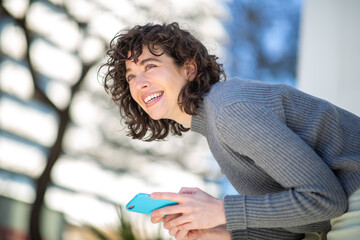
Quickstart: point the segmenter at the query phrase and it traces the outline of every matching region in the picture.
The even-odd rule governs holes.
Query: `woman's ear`
[[[195,78],[197,74],[197,65],[195,61],[196,60],[190,60],[186,61],[184,65],[185,65],[186,76],[188,81],[193,81]]]

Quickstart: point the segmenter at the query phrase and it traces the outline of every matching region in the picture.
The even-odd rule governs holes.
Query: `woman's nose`
[[[142,89],[149,87],[150,83],[148,78],[143,74],[140,74],[137,78],[136,87],[141,90]]]

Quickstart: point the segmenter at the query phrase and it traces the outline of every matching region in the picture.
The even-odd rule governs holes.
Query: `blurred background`
[[[133,140],[127,137],[117,109],[101,86],[102,77],[97,72],[100,65],[106,61],[105,53],[111,39],[122,29],[149,22],[163,23],[178,22],[181,27],[191,32],[202,41],[212,54],[216,54],[224,64],[228,77],[232,76],[288,84],[334,103],[360,116],[360,44],[360,15],[360,0],[292,0],[286,1],[244,0],[67,0],[1,0],[0,17],[0,223],[0,240],[45,239],[169,239],[169,235],[150,223],[148,216],[126,213],[122,207],[138,192],[168,191],[177,192],[183,186],[200,188],[217,197],[235,193],[222,174],[208,149],[205,139],[194,133],[186,133],[182,138],[170,137],[165,141],[149,143]],[[126,236],[130,224],[134,234]]]

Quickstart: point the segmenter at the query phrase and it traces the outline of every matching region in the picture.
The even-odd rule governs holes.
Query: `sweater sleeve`
[[[253,228],[289,228],[328,220],[341,214],[347,209],[347,201],[345,192],[334,174],[324,161],[300,137],[290,130],[279,116],[263,107],[248,103],[241,102],[224,107],[218,112],[217,123],[217,128],[223,141],[235,151],[253,160],[255,165],[261,168],[278,183],[283,186],[286,190],[282,192],[254,196],[246,195],[225,196],[225,211],[228,231],[243,230]]]
[[[273,239],[280,240],[286,240],[293,239],[291,240],[300,239],[304,239],[304,234],[302,233],[293,233],[282,229],[276,228],[266,229],[260,228],[250,228],[246,230],[235,230],[230,232],[232,240],[247,240],[251,239],[262,240],[269,240]]]

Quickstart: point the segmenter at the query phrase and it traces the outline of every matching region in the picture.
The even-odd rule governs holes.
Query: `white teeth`
[[[144,101],[145,103],[149,103],[151,101],[157,98],[163,94],[160,93],[157,93],[153,94],[145,98]]]

